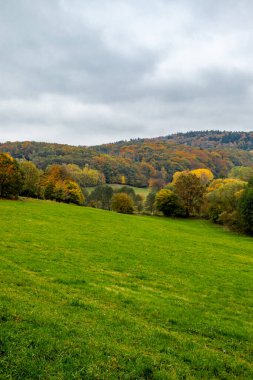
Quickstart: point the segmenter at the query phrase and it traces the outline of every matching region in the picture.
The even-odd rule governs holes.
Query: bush
[[[124,193],[126,194],[132,199],[134,206],[135,211],[140,213],[143,209],[143,196],[135,193],[134,189],[128,186],[123,186],[115,190],[115,194],[120,193]]]
[[[112,210],[117,212],[120,213],[128,214],[132,214],[134,210],[134,205],[133,201],[129,195],[125,193],[115,193],[112,198],[111,206]]]
[[[219,216],[218,222],[231,228],[232,229],[238,229],[238,214],[237,210],[233,210],[235,211],[229,212],[223,211]]]
[[[157,210],[163,212],[164,215],[169,216],[186,216],[186,212],[180,204],[179,200],[175,193],[172,191],[168,189],[161,189],[156,195],[156,206]]]

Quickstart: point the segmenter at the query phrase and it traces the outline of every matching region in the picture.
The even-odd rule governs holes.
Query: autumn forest
[[[9,142],[1,144],[0,169],[0,197],[14,197],[21,196],[53,200],[126,213],[164,214],[165,216],[184,217],[194,216],[206,218],[235,230],[239,230],[252,233],[253,209],[251,205],[253,190],[253,160],[252,147],[253,135],[248,133],[210,131],[212,132],[191,132],[152,139],[138,139],[90,147],[31,142]],[[144,194],[139,192],[141,188],[146,189]]]

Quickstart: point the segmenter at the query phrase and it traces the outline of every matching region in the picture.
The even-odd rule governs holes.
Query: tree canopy
[[[201,179],[196,176],[195,174],[182,172],[176,179],[173,184],[174,191],[180,200],[183,207],[188,215],[193,215],[198,214],[200,210],[203,203],[203,199],[206,188],[206,186],[201,183]]]
[[[20,193],[22,189],[23,183],[23,175],[19,165],[17,161],[7,153],[0,153],[0,197],[6,198],[17,197]]]

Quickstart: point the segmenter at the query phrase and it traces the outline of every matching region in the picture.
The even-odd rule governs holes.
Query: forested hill
[[[193,131],[185,133],[180,133],[167,136],[166,139],[182,144],[185,144],[189,146],[197,146],[203,148],[214,148],[231,147],[246,150],[253,150],[253,132],[240,132],[218,131],[198,131],[196,132]],[[164,139],[163,137],[160,139]]]
[[[199,168],[210,168],[217,177],[225,176],[233,166],[253,166],[253,155],[250,151],[253,147],[253,133],[223,132],[212,131],[210,132],[191,132],[150,139],[137,139],[90,147],[34,142],[9,142],[0,144],[0,152],[9,152],[14,158],[31,160],[40,168],[44,169],[51,164],[75,164],[81,167],[87,165],[102,172],[105,176],[107,183],[121,183],[123,177],[126,184],[145,187],[151,178],[163,179],[165,182],[170,180],[175,171]]]

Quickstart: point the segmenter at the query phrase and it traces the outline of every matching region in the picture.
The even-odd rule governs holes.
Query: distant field
[[[142,188],[125,185],[117,184],[107,184],[110,186],[114,189],[117,189],[123,187],[121,186],[126,186],[133,189],[137,195],[138,194],[142,195],[145,197],[146,197],[149,191],[149,188]],[[85,189],[87,189],[89,193],[95,188],[93,187],[88,187]]]
[[[122,215],[106,211],[44,201],[2,201],[0,208],[0,379],[211,379],[253,379],[252,353],[253,323],[252,317],[253,295],[253,239],[228,232],[208,222],[199,220],[174,220],[166,218]]]

